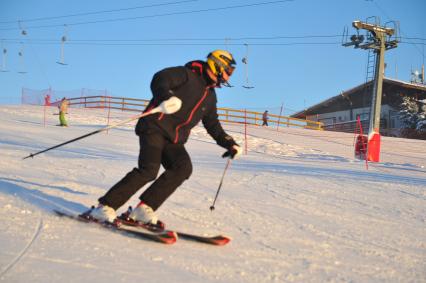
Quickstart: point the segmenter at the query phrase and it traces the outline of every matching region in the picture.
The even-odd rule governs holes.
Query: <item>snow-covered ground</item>
[[[426,141],[383,138],[381,163],[370,164],[367,171],[364,162],[353,159],[353,135],[349,134],[288,128],[280,129],[248,127],[248,154],[232,162],[213,212],[209,210],[216,192],[226,161],[220,157],[224,150],[217,146],[201,127],[194,129],[187,148],[193,158],[194,173],[158,211],[158,215],[170,228],[204,234],[227,234],[234,240],[226,246],[218,247],[179,240],[175,245],[163,245],[108,232],[97,227],[59,218],[50,213],[53,208],[82,213],[137,164],[138,140],[131,125],[102,133],[23,161],[24,156],[90,132],[106,124],[106,111],[77,109],[70,109],[69,128],[56,127],[58,116],[53,115],[55,108],[48,109],[45,127],[43,121],[43,108],[35,106],[0,106],[0,281],[9,282],[281,282],[426,282]],[[238,125],[223,125],[243,145],[245,128]],[[112,112],[110,123],[128,117],[128,113]],[[130,200],[129,204],[137,203],[137,195]]]

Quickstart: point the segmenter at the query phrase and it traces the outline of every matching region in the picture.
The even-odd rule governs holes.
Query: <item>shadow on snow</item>
[[[0,178],[0,184],[1,192],[14,196],[24,201],[37,206],[42,209],[50,212],[52,209],[65,208],[66,210],[70,210],[80,212],[87,210],[87,207],[79,203],[69,201],[57,196],[53,196],[42,192],[36,189],[29,189],[19,185],[15,184],[15,182],[20,182],[30,184],[35,184],[23,181],[10,179]],[[70,192],[77,193],[73,191],[62,187],[48,186],[47,187],[61,190],[67,192],[72,191]]]

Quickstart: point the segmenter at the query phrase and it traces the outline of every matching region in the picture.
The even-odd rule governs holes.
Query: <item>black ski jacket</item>
[[[161,70],[154,75],[151,84],[151,89],[153,96],[146,109],[145,112],[155,107],[172,96],[176,96],[182,100],[182,106],[180,110],[173,114],[156,113],[139,119],[135,131],[138,136],[151,131],[159,131],[174,144],[184,144],[188,139],[191,129],[201,121],[209,134],[221,146],[228,149],[236,144],[232,137],[226,134],[221,125],[218,119],[217,108],[217,97],[214,89],[215,85],[208,77],[206,73],[207,64],[202,61],[193,61],[188,63],[184,66],[172,67]]]

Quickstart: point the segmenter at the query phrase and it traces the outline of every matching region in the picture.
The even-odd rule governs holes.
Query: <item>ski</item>
[[[222,246],[227,244],[232,240],[228,237],[223,235],[209,236],[204,236],[192,234],[181,232],[176,232],[177,235],[182,239],[193,241],[210,244],[220,246]]]
[[[58,216],[63,217],[85,223],[91,223],[98,224],[99,226],[114,232],[119,233],[123,235],[136,237],[142,239],[156,242],[166,244],[173,244],[177,241],[177,236],[175,232],[171,231],[160,231],[156,233],[152,233],[127,229],[120,225],[120,221],[114,223],[98,222],[88,217],[84,214],[80,215],[69,213],[54,209],[53,212]]]
[[[192,241],[214,245],[221,246],[228,244],[231,240],[229,237],[221,235],[211,236],[205,236],[188,233],[178,231],[174,231],[179,239],[182,239]],[[156,233],[164,233],[170,230],[165,229],[165,225],[161,222],[161,224],[159,225],[146,224],[134,221],[128,217],[128,213],[124,213],[116,219],[121,225],[126,226],[134,227],[147,230]]]

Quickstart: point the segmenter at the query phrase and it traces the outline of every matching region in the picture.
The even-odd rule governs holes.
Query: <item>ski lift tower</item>
[[[356,29],[357,33],[351,36],[349,41],[344,42],[342,45],[346,47],[352,46],[367,50],[372,49],[376,55],[371,107],[370,116],[369,130],[367,142],[367,155],[366,157],[368,161],[379,162],[380,152],[380,121],[382,93],[382,89],[384,73],[384,59],[385,51],[391,49],[396,48],[399,41],[399,24],[393,21],[385,24],[385,26],[380,26],[380,21],[374,17],[372,18],[376,19],[374,23],[355,21],[351,25]],[[366,36],[359,35],[359,30],[366,30]],[[347,31],[345,28],[344,37],[347,36]],[[364,42],[365,37],[366,41]]]

